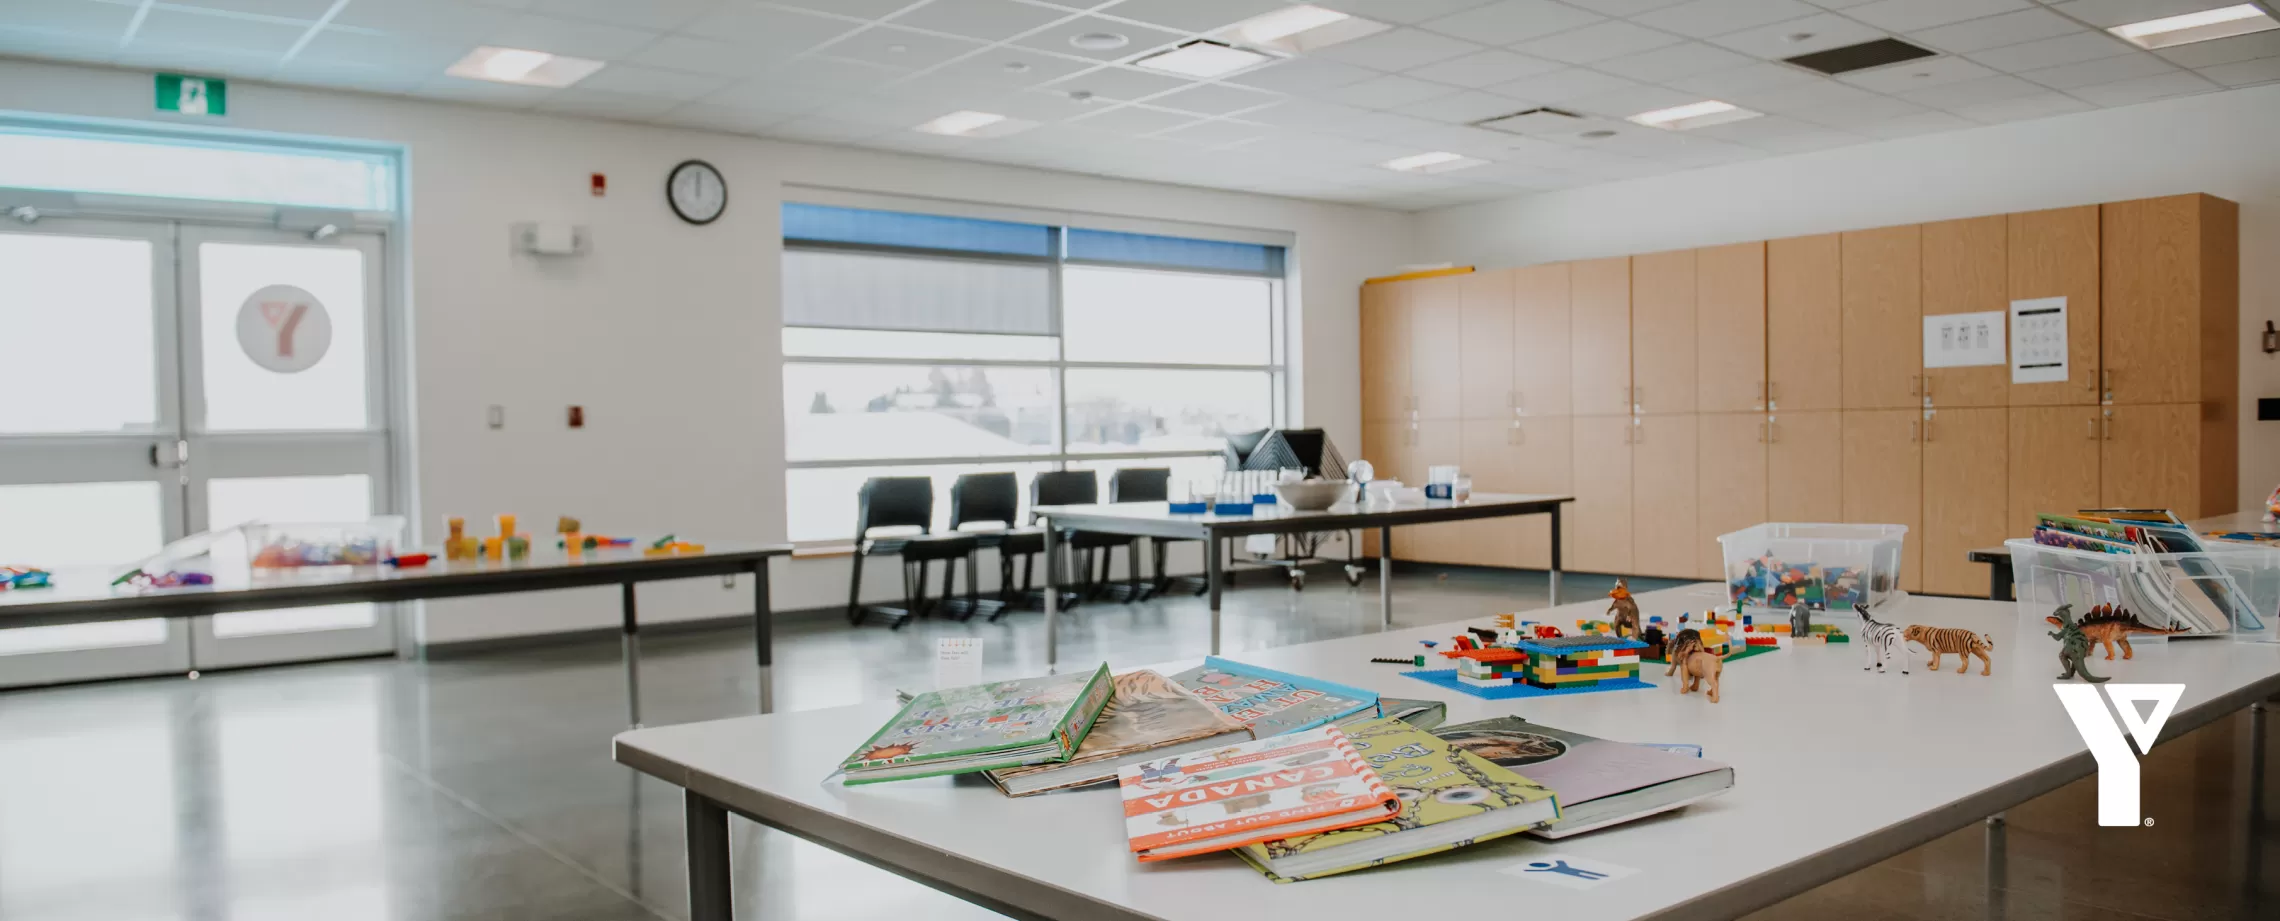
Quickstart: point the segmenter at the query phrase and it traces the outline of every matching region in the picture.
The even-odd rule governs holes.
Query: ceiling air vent
[[[1936,55],[1934,51],[1896,39],[1885,38],[1876,40],[1787,58],[1785,62],[1832,76]]]
[[[1515,134],[1535,136],[1571,134],[1587,128],[1590,120],[1577,113],[1549,107],[1539,107],[1509,114],[1484,119],[1470,123],[1475,127]]]

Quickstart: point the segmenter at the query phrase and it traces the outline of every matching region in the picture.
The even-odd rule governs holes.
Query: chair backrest
[[[1095,471],[1048,471],[1037,474],[1031,483],[1031,506],[1092,504],[1098,502],[1098,480]]]
[[[951,506],[949,526],[953,532],[970,523],[997,523],[1009,528],[1015,527],[1018,512],[1019,486],[1016,474],[1011,472],[961,474],[954,483],[950,495]]]
[[[1169,482],[1171,471],[1167,468],[1126,468],[1115,471],[1110,479],[1109,498],[1110,503],[1169,501]]]
[[[867,479],[860,491],[856,540],[864,540],[872,529],[887,527],[916,526],[924,533],[931,530],[934,495],[930,477],[875,477]]]

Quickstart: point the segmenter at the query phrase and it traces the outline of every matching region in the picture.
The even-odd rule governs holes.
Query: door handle
[[[154,467],[164,469],[185,467],[189,461],[189,443],[185,440],[175,440],[171,445],[155,444],[151,445],[149,451],[150,464]]]

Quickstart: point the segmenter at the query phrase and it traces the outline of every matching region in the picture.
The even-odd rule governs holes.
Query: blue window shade
[[[1067,232],[1067,259],[1176,268],[1217,270],[1279,276],[1284,274],[1284,251],[1283,247],[1128,233],[1072,229]]]
[[[1041,225],[791,203],[782,204],[783,237],[789,241],[856,244],[1041,257],[1053,256],[1053,228]]]

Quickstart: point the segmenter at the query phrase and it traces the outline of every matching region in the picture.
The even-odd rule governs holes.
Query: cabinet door
[[[1697,485],[1699,515],[1694,576],[1709,579],[1722,578],[1723,560],[1717,537],[1768,521],[1768,417],[1759,413],[1703,413],[1699,418]]]
[[[1929,593],[1984,597],[1988,586],[1988,566],[1965,559],[1971,549],[1999,545],[2008,535],[2008,408],[1944,408],[1925,413],[1923,431],[1923,587]]]
[[[1566,416],[1572,412],[1572,362],[1570,266],[1566,262],[1520,268],[1514,271],[1514,308],[1513,337],[1515,409],[1526,416]]]
[[[1517,402],[1514,384],[1514,314],[1513,297],[1515,270],[1498,270],[1459,277],[1459,333],[1456,345],[1461,375],[1460,418],[1474,420],[1504,420],[1512,415]]]
[[[1767,246],[1766,357],[1770,411],[1835,410],[1843,405],[1841,238],[1837,233],[1768,241]]]
[[[1844,521],[1842,471],[1844,436],[1840,412],[1834,410],[1772,413],[1768,418],[1766,521],[1814,523]]]
[[[2025,537],[2032,534],[2039,513],[2067,514],[2077,510],[2102,506],[2100,484],[2100,409],[2095,406],[2012,407],[2009,414],[2008,537]]]
[[[1697,490],[1698,422],[1695,414],[1642,416],[1638,419],[1632,449],[1633,482],[1632,573],[1686,579],[1698,574],[1699,498]]]
[[[1521,421],[1511,433],[1517,451],[1513,456],[1516,492],[1559,495],[1574,493],[1573,469],[1574,457],[1573,420],[1565,416],[1533,416]],[[1546,515],[1532,515],[1504,520],[1517,522],[1519,538],[1517,560],[1511,564],[1533,569],[1548,569],[1550,564],[1550,518]],[[1571,505],[1562,511],[1564,517],[1575,508]],[[1574,566],[1571,555],[1566,562],[1570,569]]]
[[[1701,412],[1763,412],[1766,374],[1767,270],[1766,243],[1757,242],[1697,249],[1697,355],[1697,405]]]
[[[1520,470],[1517,420],[1470,419],[1459,422],[1461,463],[1476,493],[1515,493],[1524,491],[1519,486]],[[1463,534],[1462,544],[1451,549],[1449,561],[1471,565],[1518,567],[1521,518],[1513,517],[1460,523],[1454,527]]]
[[[2133,508],[2170,508],[2186,521],[2230,510],[2225,508],[2203,508],[2201,475],[2202,463],[2201,405],[2197,404],[2118,405],[2101,408],[2100,497],[2102,507]]]
[[[1409,418],[1410,398],[1411,330],[1407,306],[1409,289],[1415,282],[1382,282],[1363,285],[1361,291],[1361,321],[1360,368],[1365,422],[1405,421]]]
[[[2188,403],[2203,400],[2200,384],[2204,285],[2201,221],[2203,195],[2186,195],[2107,204],[2102,207],[2102,367],[2112,402],[2122,404]]]
[[[1377,479],[1402,479],[1402,470],[1407,465],[1411,450],[1409,444],[1412,434],[1411,424],[1406,421],[1364,421],[1362,428],[1361,458],[1371,462]],[[1377,529],[1363,529],[1363,554],[1374,557],[1378,554]]]
[[[1439,465],[1461,465],[1461,422],[1449,419],[1424,419],[1414,426],[1401,477],[1404,485],[1421,487],[1427,482],[1428,467]],[[1456,562],[1455,557],[1463,552],[1464,523],[1398,527],[1394,529],[1395,552],[1399,558],[1429,562]]]
[[[1631,319],[1632,401],[1636,411],[1660,414],[1692,413],[1696,406],[1696,309],[1697,279],[1695,251],[1685,250],[1632,257]]]
[[[1843,409],[1920,408],[1921,352],[1921,231],[1916,225],[1843,233],[1842,238],[1842,295]]]
[[[1462,370],[1459,342],[1461,337],[1460,286],[1464,276],[1444,276],[1418,280],[1408,299],[1411,325],[1410,374],[1413,408],[1421,419],[1457,420],[1461,408]]]
[[[1626,415],[1631,412],[1630,257],[1617,257],[1571,263],[1572,385],[1571,397],[1575,415]]]
[[[1632,572],[1632,418],[1626,415],[1573,416],[1574,452],[1573,477],[1575,501],[1563,512],[1563,564],[1566,569],[1589,572],[1621,574]]]
[[[2086,405],[2098,403],[2100,328],[2100,208],[2094,205],[2008,215],[2008,297],[2013,300],[2066,297],[2069,380],[2060,382],[2009,385],[2011,406]]]
[[[1842,412],[1842,442],[1843,522],[1907,525],[1901,586],[1913,592],[1921,587],[1922,549],[1921,410],[1847,410]]]
[[[1992,336],[2005,336],[2008,323],[2008,217],[1999,215],[1922,224],[1921,308],[1923,316],[1993,312],[2000,315]],[[1938,408],[2007,406],[2010,385],[2008,363],[2004,364],[1923,369],[1923,397]],[[1922,349],[1920,324],[1917,342]]]

